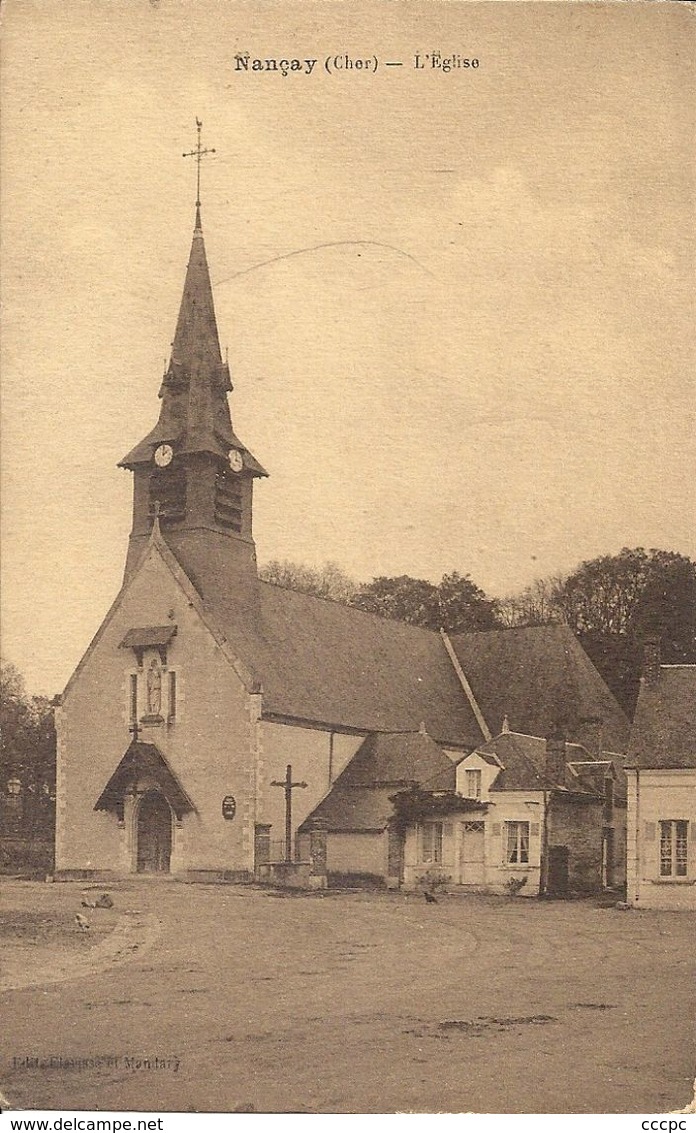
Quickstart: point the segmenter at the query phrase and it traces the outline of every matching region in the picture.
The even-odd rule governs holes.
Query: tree
[[[559,605],[559,591],[564,582],[563,576],[556,575],[545,579],[537,579],[518,594],[499,599],[495,603],[498,618],[506,627],[525,626],[539,626],[563,622],[563,615]]]
[[[0,794],[9,808],[7,814],[21,834],[50,837],[54,819],[56,739],[51,707],[47,698],[27,695],[23,678],[14,665],[3,661],[0,665]]]
[[[492,629],[500,625],[494,601],[487,598],[485,594],[467,575],[463,576],[456,571],[448,575],[444,575],[438,587],[440,626],[450,633],[464,633]]]
[[[405,575],[394,577],[381,576],[361,586],[351,604],[364,610],[433,630],[444,629],[449,632],[458,633],[494,628],[498,623],[494,604],[470,578],[455,571],[448,575],[444,575],[439,584]]]
[[[381,576],[361,585],[352,602],[357,608],[388,618],[430,628],[438,628],[439,606],[437,587],[429,581],[403,575],[396,577]]]
[[[622,549],[617,555],[605,555],[582,562],[569,576],[539,580],[520,594],[499,604],[499,615],[510,625],[539,625],[561,620],[571,627],[610,689],[630,716],[634,711],[642,665],[643,644],[647,636],[657,634],[661,640],[664,661],[696,661],[696,562],[678,553],[638,547]]]
[[[327,561],[322,568],[313,568],[301,563],[296,563],[289,560],[272,560],[259,569],[260,578],[275,585],[343,603],[348,605],[357,591],[359,585],[345,573],[335,562]]]

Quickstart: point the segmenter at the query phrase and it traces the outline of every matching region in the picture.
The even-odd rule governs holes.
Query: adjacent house
[[[696,909],[696,664],[661,665],[658,644],[652,641],[646,648],[646,659],[630,741],[626,768],[628,783],[627,898],[634,906],[676,909]]]
[[[497,892],[518,890],[531,897],[541,893],[558,896],[593,893],[622,888],[625,877],[626,790],[621,757],[604,752],[593,754],[579,744],[559,738],[543,739],[511,731],[506,723],[503,732],[453,763],[422,727],[420,732],[368,737],[326,797],[302,825],[305,834],[317,820],[327,826],[328,872],[357,879],[366,875],[407,889],[442,876],[454,885]]]

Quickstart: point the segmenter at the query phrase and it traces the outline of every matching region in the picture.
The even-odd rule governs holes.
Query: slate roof
[[[209,452],[226,460],[230,449],[235,448],[242,453],[244,467],[255,476],[267,476],[265,470],[239,440],[233,430],[227,396],[232,387],[227,363],[222,361],[210,279],[199,210],[197,206],[195,226],[169,366],[160,390],[161,406],[157,426],[119,462],[122,467],[133,468],[142,463],[149,463],[158,444],[162,442],[172,443],[177,453]]]
[[[511,730],[531,736],[548,736],[561,724],[569,738],[592,748],[596,742],[589,718],[602,717],[602,746],[615,751],[626,751],[630,722],[567,625],[505,629],[450,636],[452,645],[490,730],[494,735],[500,729],[504,714],[508,714]]]
[[[260,610],[257,623],[241,619],[231,579],[229,593],[205,591],[204,603],[244,663],[257,675],[263,688],[263,715],[319,722],[358,732],[416,731],[423,721],[434,740],[466,751],[484,739],[438,633],[387,619],[330,601],[259,581]]]
[[[391,798],[409,785],[419,785],[430,791],[453,791],[456,785],[456,769],[451,760],[426,733],[419,731],[393,734],[374,734],[367,737],[324,799],[313,811],[300,829],[307,829],[313,818],[321,818],[328,822],[330,832],[372,832],[384,830],[395,810]]]
[[[532,736],[507,731],[493,738],[476,751],[483,755],[496,755],[503,766],[495,780],[492,790],[543,789],[543,774],[545,759],[545,740]]]
[[[415,783],[433,790],[454,790],[456,786],[456,767],[452,761],[426,732],[414,732],[370,735],[364,741],[336,782],[354,787],[358,786]]]
[[[124,793],[141,775],[151,775],[159,784],[179,819],[186,813],[195,810],[194,806],[160,749],[154,744],[133,739],[130,744],[95,805],[94,809],[115,812],[122,816]]]
[[[477,749],[477,753],[485,757],[495,754],[503,765],[491,788],[493,792],[501,790],[543,790],[546,758],[546,740],[539,737],[511,732],[503,732]],[[566,746],[567,765],[565,782],[558,785],[572,790],[596,793],[602,793],[604,774],[614,763],[608,758],[595,759],[582,745],[568,742]]]
[[[334,788],[318,806],[299,828],[300,833],[306,832],[309,828],[312,818],[321,818],[327,822],[329,833],[376,833],[384,831],[390,818],[394,812],[394,806],[390,800],[397,790],[394,786],[383,788],[359,788],[346,786],[342,788]]]
[[[152,646],[167,645],[177,633],[177,626],[173,624],[163,626],[153,626],[130,628],[119,646],[122,648],[145,649]]]
[[[654,685],[642,679],[630,740],[626,765],[630,767],[658,769],[696,768],[696,665],[668,665],[660,667],[659,679]]]

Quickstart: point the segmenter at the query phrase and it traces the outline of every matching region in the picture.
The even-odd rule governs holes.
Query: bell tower
[[[157,426],[121,460],[120,466],[134,471],[133,521],[125,572],[128,579],[149,539],[156,513],[164,539],[202,596],[228,587],[233,578],[255,590],[256,560],[252,531],[253,480],[268,474],[234,433],[227,396],[232,390],[228,363],[222,360],[201,220],[200,193],[200,163],[203,155],[213,151],[201,149],[201,123],[197,121],[199,143],[191,155],[197,158],[198,173],[195,224],[183,292],[170,359],[159,393],[161,407]]]

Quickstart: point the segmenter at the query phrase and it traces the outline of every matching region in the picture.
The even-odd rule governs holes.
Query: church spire
[[[200,191],[200,164],[203,154],[216,151],[201,149],[200,124],[198,120],[198,145],[191,153],[197,160],[197,193],[194,231],[169,363],[158,392],[161,402],[158,424],[119,463],[135,472],[134,516],[127,572],[137,560],[140,545],[148,536],[158,510],[164,536],[185,567],[200,573],[206,565],[195,561],[221,537],[228,548],[231,541],[246,544],[253,560],[253,542],[251,530],[252,480],[267,473],[234,433],[227,396],[232,389],[228,364],[222,358],[201,218]],[[210,533],[201,543],[201,531]]]
[[[245,467],[255,476],[267,475],[264,470],[234,434],[227,397],[232,390],[228,363],[222,360],[210,277],[201,222],[200,169],[202,156],[217,151],[201,147],[201,122],[197,119],[198,140],[196,148],[183,156],[194,156],[197,160],[197,193],[194,231],[169,365],[163,379],[159,395],[162,402],[158,424],[119,464],[123,467],[132,468],[152,460],[155,449],[162,443],[173,445],[177,454],[209,453],[226,460],[233,449],[241,454]]]

